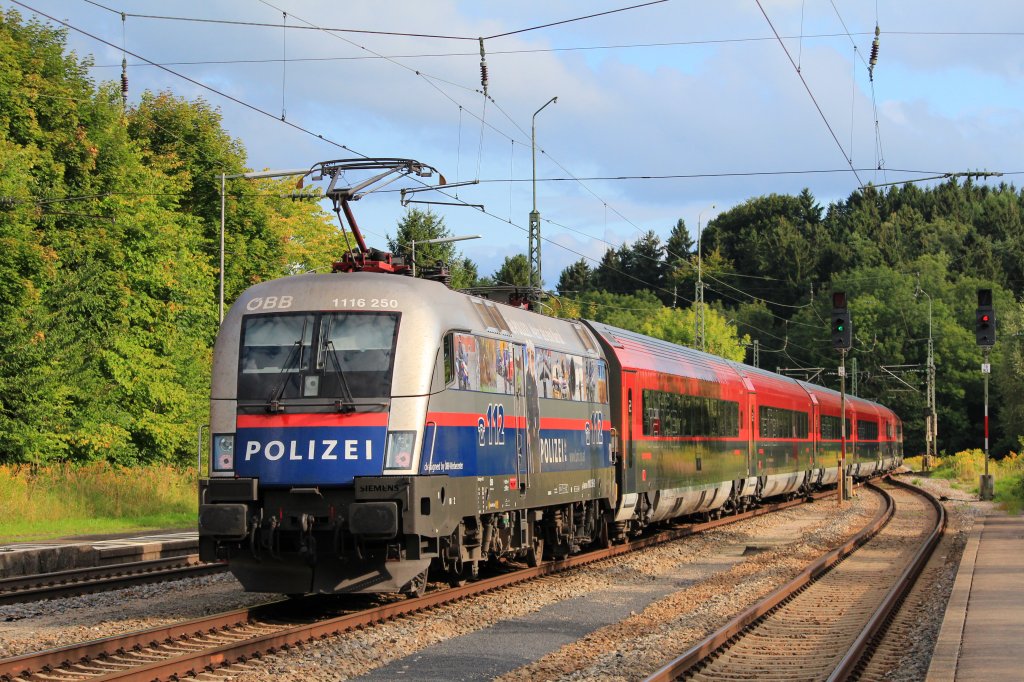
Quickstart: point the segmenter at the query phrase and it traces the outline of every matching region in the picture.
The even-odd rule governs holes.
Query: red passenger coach
[[[620,500],[615,521],[622,524],[632,521],[646,524],[694,512],[717,514],[723,509],[740,506],[755,495],[759,479],[751,473],[754,435],[749,406],[752,383],[732,362],[706,353],[595,322],[587,324],[599,339],[609,363],[612,423],[622,442],[619,471]]]
[[[836,391],[603,324],[588,322],[609,361],[611,410],[622,459],[618,468],[619,501],[615,522],[642,525],[686,514],[718,512],[746,507],[764,497],[799,494],[838,481],[841,445],[840,394]],[[848,397],[846,403],[848,472],[861,478],[894,468],[902,454],[900,420],[888,408],[860,398]]]

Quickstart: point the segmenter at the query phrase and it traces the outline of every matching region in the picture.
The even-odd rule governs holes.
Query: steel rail
[[[164,626],[160,626],[121,635],[117,635],[0,660],[0,679],[11,680],[81,662],[160,643],[176,641],[186,637],[199,635],[245,624],[256,618],[272,614],[274,609],[288,600],[278,600],[255,606],[231,611]]]
[[[886,480],[900,487],[922,495],[931,503],[937,514],[937,523],[912,560],[889,591],[874,614],[829,678],[829,682],[839,682],[850,678],[870,656],[879,640],[879,638],[914,585],[943,536],[947,523],[947,516],[944,508],[940,501],[927,491],[890,476]]]
[[[224,572],[228,569],[223,563],[200,563],[196,553],[182,556],[77,569],[0,579],[0,605],[42,600],[111,590],[141,584],[152,583]]]
[[[810,564],[796,577],[741,613],[710,635],[646,678],[644,682],[663,682],[680,678],[765,616],[782,606],[867,542],[885,526],[895,513],[895,504],[892,497],[872,483],[867,483],[869,487],[883,495],[886,503],[876,516],[842,546],[832,550]],[[859,666],[872,642],[920,572],[940,538],[945,526],[945,514],[940,503],[931,495],[915,487],[899,482],[901,486],[923,495],[937,510],[936,525],[894,585],[888,592],[828,680],[844,680]]]
[[[194,675],[246,659],[292,647],[317,639],[383,622],[548,575],[554,574],[729,524],[804,504],[807,500],[797,499],[768,505],[739,514],[705,522],[682,525],[622,544],[562,559],[546,562],[534,568],[525,568],[508,574],[482,580],[354,613],[315,622],[282,627],[279,631],[260,635],[233,643],[210,647],[157,661],[98,675],[90,679],[113,680],[155,680]],[[279,601],[186,622],[0,660],[0,679],[11,680],[91,661],[101,665],[104,658],[163,643],[181,643],[184,639],[243,626],[261,618],[277,617],[284,604],[295,604],[297,600]],[[834,495],[835,491],[822,491],[811,496],[815,500]],[[305,603],[315,603],[316,596],[304,599]],[[129,661],[119,660],[118,665],[130,665]]]

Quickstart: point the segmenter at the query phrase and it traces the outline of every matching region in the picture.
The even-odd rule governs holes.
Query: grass
[[[1009,514],[1019,514],[1024,508],[1024,455],[1012,453],[1000,459],[989,459],[988,473],[993,476],[995,487],[995,502]],[[954,455],[940,458],[931,473],[931,477],[948,479],[956,487],[971,493],[977,496],[980,476],[985,473],[985,461],[984,454],[979,448],[960,452]],[[905,459],[905,463],[917,472],[921,469],[920,457]]]
[[[194,469],[186,470],[164,465],[120,467],[102,463],[83,465],[56,465],[34,468],[26,466],[0,466],[0,499],[11,513],[0,516],[0,542],[41,540],[71,535],[117,533],[169,528],[194,527],[197,514],[196,475]]]

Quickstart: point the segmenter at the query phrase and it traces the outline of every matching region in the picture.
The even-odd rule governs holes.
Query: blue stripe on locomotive
[[[456,476],[517,475],[516,440],[527,436],[524,429],[505,428],[503,444],[479,445],[480,431],[473,426],[438,426],[434,435],[431,428],[425,429],[420,470],[421,475],[445,474]],[[604,431],[602,444],[586,444],[586,432],[582,429],[543,429],[540,434],[541,445],[540,468],[532,473],[551,472],[584,471],[611,466],[608,431]],[[430,457],[430,442],[434,440],[433,455]]]
[[[300,427],[242,428],[237,429],[235,471],[238,476],[259,478],[262,485],[351,485],[355,476],[378,476],[382,474],[386,426],[351,426],[347,427],[325,426],[305,426]]]

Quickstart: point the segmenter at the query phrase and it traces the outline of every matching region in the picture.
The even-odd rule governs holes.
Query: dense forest
[[[63,32],[8,11],[0,26],[0,462],[89,461],[193,461],[199,424],[207,422],[210,357],[218,320],[220,176],[248,171],[244,146],[224,130],[218,111],[202,100],[187,101],[170,93],[145,93],[136,105],[125,105],[115,84],[96,84],[87,76],[89,62],[67,52]],[[907,423],[908,452],[923,451],[924,373],[929,334],[934,341],[940,450],[950,452],[981,445],[982,402],[981,355],[972,334],[976,288],[994,288],[1000,338],[992,355],[993,453],[1020,449],[1024,420],[1024,310],[1019,302],[1024,284],[1024,196],[1007,184],[993,187],[952,180],[930,189],[913,186],[856,192],[843,202],[822,208],[810,193],[756,197],[719,215],[703,229],[700,260],[708,311],[704,314],[707,350],[774,370],[781,369],[835,387],[837,357],[828,340],[829,293],[836,288],[848,292],[855,326],[856,392],[894,407]],[[654,231],[608,252],[596,265],[581,260],[564,270],[543,308],[548,314],[596,319],[690,345],[695,337],[696,248],[681,220],[663,243]],[[326,271],[346,246],[341,234],[318,202],[289,199],[290,186],[274,181],[227,180],[225,296],[228,303],[252,283],[299,272]],[[453,286],[525,285],[528,268],[525,255],[510,256],[494,274],[485,277],[449,243],[418,248],[417,262],[446,261],[453,270]],[[389,247],[400,252],[408,241],[448,235],[442,217],[412,209],[399,221]]]
[[[838,353],[832,349],[829,322],[833,291],[846,291],[853,320],[854,347],[847,360],[848,390],[893,407],[905,420],[908,452],[923,451],[928,343],[933,341],[939,452],[953,452],[983,445],[983,405],[982,352],[975,342],[974,327],[978,288],[993,288],[999,339],[991,354],[990,410],[993,454],[1020,451],[1024,438],[1024,307],[1020,301],[1024,287],[1024,194],[1004,183],[994,187],[950,180],[928,190],[910,184],[881,191],[870,187],[824,209],[807,190],[799,194],[756,197],[717,216],[701,233],[701,265],[705,302],[723,318],[736,326],[737,338],[747,343],[746,362],[763,367],[839,389]],[[680,222],[664,245],[653,231],[617,249],[609,249],[595,269],[582,260],[561,272],[558,291],[591,313],[598,306],[643,310],[655,297],[662,306],[692,305],[697,277],[695,252]],[[694,328],[691,322],[673,340],[691,344]]]

